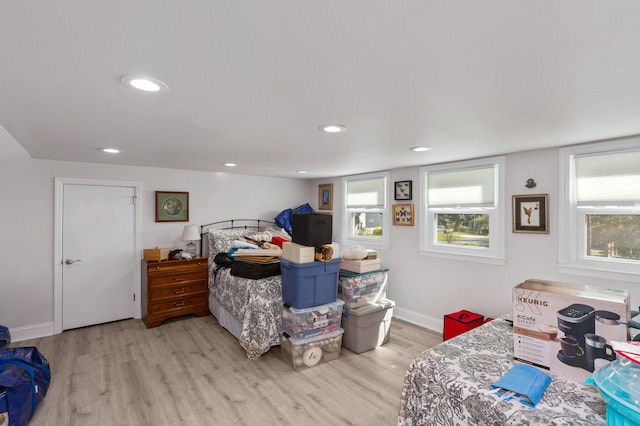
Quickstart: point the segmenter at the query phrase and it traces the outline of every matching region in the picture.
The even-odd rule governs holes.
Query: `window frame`
[[[568,274],[610,279],[629,281],[636,281],[640,274],[640,262],[632,260],[590,256],[586,256],[586,216],[590,214],[640,214],[640,201],[634,205],[606,206],[597,205],[589,206],[578,206],[577,198],[575,158],[581,156],[593,156],[640,151],[640,137],[632,139],[604,142],[560,148],[559,153],[560,178],[559,183],[560,204],[559,209],[559,244],[558,267],[560,272]]]
[[[429,256],[491,264],[505,265],[505,156],[496,157],[420,167],[420,202],[422,207],[420,211],[420,254]],[[429,173],[450,172],[455,172],[490,167],[494,167],[494,199],[493,206],[445,207],[430,207],[427,203],[428,179]],[[434,214],[489,214],[489,248],[449,245],[437,243],[437,225]]]
[[[390,244],[391,223],[390,202],[390,172],[380,172],[342,177],[343,209],[342,244],[346,246],[351,245],[364,246],[381,249],[387,249]],[[348,197],[347,186],[349,182],[371,180],[377,179],[384,179],[384,207],[380,208],[364,209],[366,210],[349,208],[347,203]],[[383,233],[381,238],[376,238],[360,237],[352,235],[351,222],[351,214],[359,211],[370,213],[382,213],[382,225]]]

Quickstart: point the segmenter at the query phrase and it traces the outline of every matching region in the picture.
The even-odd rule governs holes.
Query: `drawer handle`
[[[183,294],[185,292],[185,288],[184,287],[179,290],[177,289],[173,289],[173,291],[175,295],[179,294]]]
[[[175,307],[180,307],[184,306],[185,302],[185,300],[180,301],[182,302],[175,302],[173,303]]]
[[[180,276],[182,277],[174,277],[174,281],[179,282],[179,281],[183,281],[185,280],[185,276]]]

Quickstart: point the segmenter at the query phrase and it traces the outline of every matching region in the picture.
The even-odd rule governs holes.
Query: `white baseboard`
[[[393,313],[394,317],[417,325],[428,329],[438,333],[442,333],[444,323],[443,318],[436,318],[422,314],[403,308],[395,306]]]
[[[12,328],[9,330],[11,335],[11,341],[16,342],[39,338],[53,335],[54,331],[53,322],[48,323],[38,324],[32,325]]]

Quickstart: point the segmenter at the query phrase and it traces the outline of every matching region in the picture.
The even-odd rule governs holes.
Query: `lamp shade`
[[[200,234],[196,225],[189,225],[185,226],[183,231],[182,238],[183,241],[188,241],[199,240],[201,239]]]

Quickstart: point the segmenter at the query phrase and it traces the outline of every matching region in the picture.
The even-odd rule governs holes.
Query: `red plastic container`
[[[289,242],[290,240],[284,238],[279,236],[273,236],[271,242],[272,243],[276,245],[282,249],[282,246],[283,242]]]
[[[447,340],[463,333],[481,325],[484,323],[484,316],[482,315],[465,310],[462,310],[457,312],[445,315],[444,319],[443,340]]]

